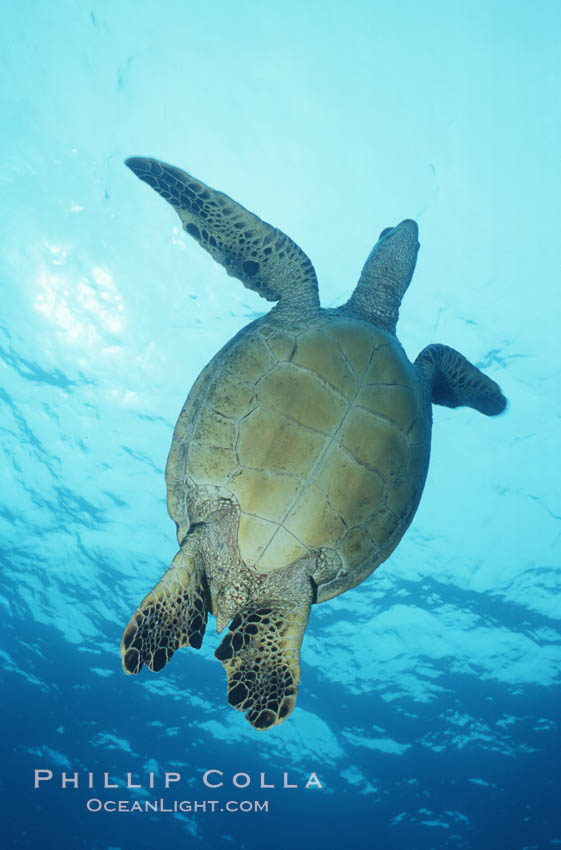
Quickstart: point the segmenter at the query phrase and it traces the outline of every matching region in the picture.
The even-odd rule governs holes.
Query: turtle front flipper
[[[271,605],[250,603],[234,619],[225,638],[214,654],[222,663],[228,675],[228,701],[235,708],[243,712],[252,726],[258,730],[265,730],[283,722],[295,706],[300,676],[300,649],[309,614],[312,594],[310,586],[310,597],[294,608],[276,603]]]
[[[209,606],[209,598],[204,571],[196,552],[189,540],[175,556],[170,567],[153,589],[141,602],[126,628],[121,641],[122,664],[126,673],[135,674],[146,664],[152,672],[158,672],[167,664],[176,650],[185,646],[200,648],[205,630]]]
[[[141,179],[154,189],[173,206],[182,221],[184,229],[231,275],[241,280],[246,287],[257,292],[268,301],[282,300],[282,308],[287,308],[293,312],[312,309],[319,306],[318,283],[312,263],[303,251],[283,232],[265,222],[226,195],[215,190],[178,168],[152,158],[132,157],[124,163]]]
[[[433,403],[452,408],[460,406],[469,406],[488,416],[500,414],[505,410],[507,402],[498,385],[454,349],[442,344],[432,344],[423,349],[415,360],[415,364],[421,375],[428,383]]]

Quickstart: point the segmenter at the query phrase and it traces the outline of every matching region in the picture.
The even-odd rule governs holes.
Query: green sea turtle
[[[229,198],[177,168],[153,159],[134,157],[125,163],[174,207],[187,231],[231,275],[275,305],[268,314],[245,327],[208,363],[192,387],[176,425],[166,469],[169,514],[177,526],[178,551],[169,569],[137,608],[125,630],[121,648],[124,671],[136,674],[144,664],[159,672],[179,647],[200,648],[209,612],[216,615],[218,633],[230,622],[228,631],[216,653],[228,673],[228,700],[258,730],[281,723],[294,707],[300,675],[299,652],[312,604],[323,602],[359,584],[391,554],[411,522],[423,490],[429,461],[432,415],[431,402],[450,407],[467,405],[490,416],[502,412],[507,404],[498,386],[452,348],[438,344],[427,346],[411,365],[395,335],[400,303],[412,277],[419,247],[417,223],[409,219],[383,231],[367,260],[351,298],[344,306],[327,310],[320,306],[316,276],[310,260],[291,239]]]

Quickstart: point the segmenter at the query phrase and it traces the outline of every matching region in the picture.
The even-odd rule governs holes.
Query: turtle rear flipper
[[[209,606],[209,598],[205,575],[193,546],[188,541],[175,556],[170,567],[148,595],[142,601],[133,615],[123,634],[121,645],[122,664],[126,673],[137,674],[145,663],[154,672],[161,670],[169,661],[176,650],[185,646],[200,648],[205,630]]]
[[[246,718],[256,730],[265,730],[282,722],[290,714],[295,704],[300,676],[300,649],[310,610],[311,592],[310,598],[298,607],[289,608],[278,605],[248,605],[234,618],[224,639],[214,655],[222,662],[228,677],[228,701],[235,708],[245,713]]]
[[[483,373],[456,350],[443,344],[432,344],[423,349],[415,360],[415,365],[429,385],[433,403],[452,408],[460,406],[469,406],[488,416],[500,414],[505,410],[507,402],[497,383]]]

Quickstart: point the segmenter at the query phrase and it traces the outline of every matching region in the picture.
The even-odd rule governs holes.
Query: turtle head
[[[378,241],[370,253],[367,263],[380,279],[387,278],[400,283],[404,293],[410,282],[415,268],[418,251],[420,246],[418,239],[418,226],[414,220],[406,219],[396,226],[385,228],[380,234]]]
[[[415,221],[407,219],[396,226],[385,228],[368,256],[355,291],[343,309],[347,312],[371,322],[382,329],[395,333],[401,300],[412,278],[420,245],[418,241],[418,227]]]

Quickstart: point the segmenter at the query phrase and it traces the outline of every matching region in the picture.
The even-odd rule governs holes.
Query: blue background
[[[3,843],[5,847],[116,850],[159,848],[445,848],[548,848],[561,845],[559,683],[561,657],[559,259],[561,10],[558,4],[479,0],[416,2],[224,2],[29,2],[2,5],[0,322],[2,493],[0,513],[4,757],[2,763]],[[286,724],[260,735],[226,704],[224,671],[212,655],[219,641],[211,621],[201,652],[182,651],[160,675],[123,676],[118,645],[128,617],[176,552],[174,529],[165,509],[164,467],[175,420],[194,378],[217,349],[268,305],[223,272],[182,230],[173,210],[121,164],[130,155],[154,156],[186,169],[287,232],[311,256],[325,307],[345,302],[380,231],[409,216],[418,220],[422,245],[413,282],[403,302],[398,334],[411,359],[430,341],[452,344],[499,382],[510,402],[506,415],[490,420],[469,409],[435,409],[433,453],[425,494],[412,526],[394,556],[361,586],[313,610],[303,647],[298,705]],[[60,790],[60,772],[108,771],[115,778],[177,770],[184,776],[172,799],[216,799],[200,782],[205,768],[250,772],[253,786],[243,791],[226,786],[218,799],[269,799],[269,814],[89,814],[87,788]],[[299,790],[258,791],[259,771],[279,785],[286,770]],[[96,797],[144,800],[153,792],[102,791]],[[33,791],[33,768],[53,769],[54,780]],[[304,790],[301,782],[316,770],[325,788]]]

